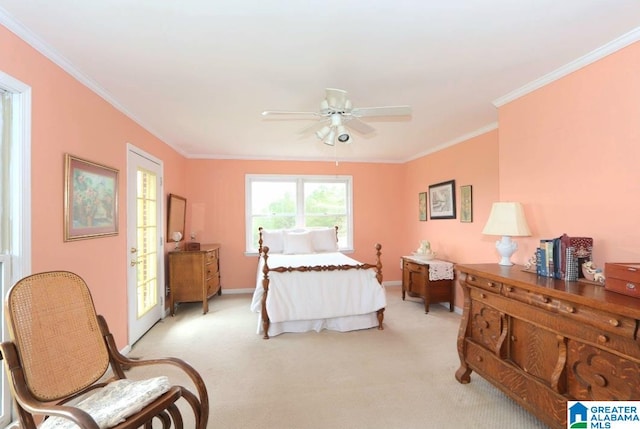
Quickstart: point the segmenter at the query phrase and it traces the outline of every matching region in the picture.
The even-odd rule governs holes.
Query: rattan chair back
[[[102,336],[94,306],[89,290],[84,280],[74,273],[63,271],[55,271],[31,275],[17,282],[9,291],[6,301],[7,321],[11,337],[17,348],[22,362],[27,386],[35,397],[43,401],[55,401],[74,394],[93,384],[104,375],[109,365],[109,353]]]

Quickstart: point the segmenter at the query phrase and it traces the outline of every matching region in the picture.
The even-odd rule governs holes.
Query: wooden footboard
[[[266,306],[266,302],[269,289],[269,272],[276,272],[280,273],[289,272],[310,272],[333,271],[360,270],[375,269],[377,282],[382,286],[383,277],[382,273],[381,252],[381,244],[375,244],[376,254],[376,264],[365,263],[352,265],[347,264],[339,265],[320,265],[292,267],[276,267],[272,268],[268,266],[269,250],[269,246],[262,246],[262,242],[260,242],[261,257],[264,259],[262,284],[264,292],[262,296],[261,309],[261,315],[264,334],[263,339],[269,339],[268,330],[270,325],[270,321]],[[377,310],[378,329],[383,331],[384,308]]]

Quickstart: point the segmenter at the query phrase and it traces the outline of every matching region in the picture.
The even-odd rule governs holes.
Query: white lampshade
[[[487,222],[482,232],[486,235],[498,235],[503,236],[501,240],[496,242],[496,247],[501,257],[499,265],[509,266],[514,264],[509,259],[517,249],[517,243],[511,240],[511,236],[530,236],[531,233],[524,214],[524,211],[521,204],[517,202],[496,202],[493,205]]]
[[[328,135],[331,130],[332,129],[328,126],[325,126],[316,132],[316,136],[321,140],[322,140]]]
[[[343,125],[339,125],[336,129],[337,133],[337,140],[343,143],[350,143],[351,137],[347,130]]]
[[[517,236],[530,236],[531,233],[525,217],[522,205],[518,202],[495,202],[493,205],[487,222],[482,232],[484,235]]]
[[[335,142],[336,132],[334,128],[332,128],[326,137],[323,141],[323,143],[330,146],[334,146],[335,144]]]

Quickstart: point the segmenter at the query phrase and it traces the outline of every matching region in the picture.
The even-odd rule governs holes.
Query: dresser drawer
[[[570,327],[580,329],[589,327],[596,328],[589,334],[593,341],[598,338],[602,339],[603,335],[612,334],[629,339],[634,339],[636,330],[636,320],[634,319],[600,310],[595,308],[552,297],[538,292],[534,292],[514,286],[504,285],[504,297],[553,313],[561,315],[571,320]]]
[[[211,295],[217,292],[219,288],[220,284],[220,278],[216,276],[214,277],[208,278],[206,283],[207,285],[207,295]]]
[[[214,262],[217,258],[217,249],[213,249],[211,250],[207,250],[205,254],[205,261],[206,263],[210,263]]]
[[[424,275],[428,275],[428,265],[420,264],[413,262],[405,260],[404,261],[404,269],[414,273],[418,273]]]
[[[474,286],[497,293],[500,293],[502,287],[502,283],[486,278],[482,277],[472,274],[467,274],[466,277],[465,282],[470,285]]]

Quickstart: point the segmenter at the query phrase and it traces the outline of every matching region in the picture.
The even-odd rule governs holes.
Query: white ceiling
[[[238,0],[0,0],[0,22],[40,50],[158,137],[189,158],[304,159],[403,162],[434,151],[497,126],[496,105],[541,84],[553,71],[567,72],[585,63],[595,49],[605,53],[640,39],[640,0]],[[326,86],[347,90],[354,107],[411,104],[414,113],[407,119],[365,119],[378,131],[369,137],[355,134],[352,145],[325,146],[311,133],[299,134],[312,120],[276,120],[260,116],[263,110],[318,111]]]

